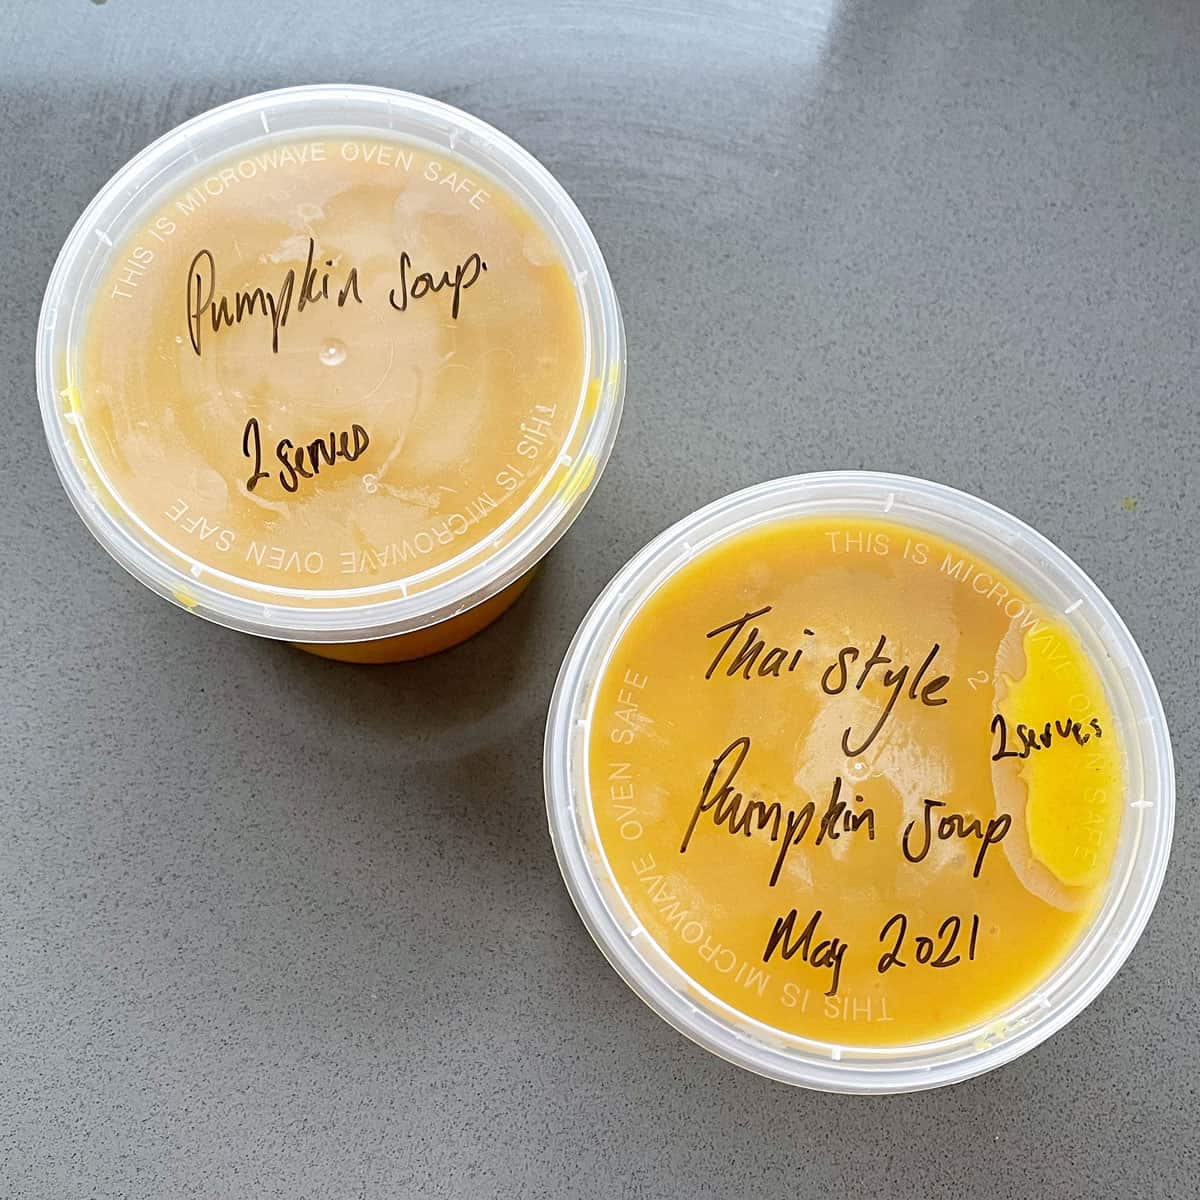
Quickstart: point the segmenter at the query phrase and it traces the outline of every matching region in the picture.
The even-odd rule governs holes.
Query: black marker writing
[[[980,845],[972,873],[973,878],[979,877],[988,848],[1002,841],[1011,827],[1012,817],[1006,813],[989,819],[986,824],[980,818],[968,818],[961,814],[949,813],[940,817],[934,825],[933,809],[946,807],[944,801],[925,799],[923,803],[923,823],[917,841],[912,841],[913,830],[918,826],[915,820],[909,822],[904,831],[902,839],[902,852],[908,861],[915,864],[924,860],[935,840],[964,839],[973,838],[979,840]]]
[[[803,647],[793,649],[780,646],[767,647],[756,626],[747,627],[749,623],[771,612],[772,608],[768,605],[725,623],[708,632],[706,638],[714,638],[724,633],[728,634],[705,673],[706,681],[711,678],[740,635],[746,635],[741,646],[733,656],[724,673],[731,677],[741,673],[744,679],[750,680],[752,668],[757,665],[757,676],[762,677],[771,676],[780,677],[782,671],[795,672],[804,652]],[[804,628],[805,636],[813,636],[813,630]]]
[[[860,755],[870,747],[889,719],[898,700],[907,691],[907,699],[932,707],[947,704],[948,697],[937,695],[951,681],[948,675],[940,675],[923,683],[924,676],[932,666],[940,649],[938,642],[934,644],[914,674],[910,675],[910,664],[904,664],[895,669],[886,669],[894,660],[883,652],[887,647],[887,635],[880,635],[874,650],[864,661],[853,684],[854,690],[861,691],[877,667],[883,667],[881,682],[890,692],[879,718],[863,739],[856,744],[851,743],[852,729],[848,727],[842,736],[842,750],[849,757]],[[834,662],[825,671],[821,680],[822,690],[829,695],[840,695],[848,686],[852,677],[849,666],[856,663],[861,653],[858,647],[852,645],[841,648]]]
[[[823,914],[821,909],[816,910],[798,936],[791,938],[798,916],[798,911],[794,907],[787,914],[776,919],[763,954],[764,963],[769,961],[778,948],[782,959],[789,960],[799,952],[802,960],[815,968],[833,967],[830,985],[825,993],[828,997],[837,994],[844,955],[847,947],[846,943],[837,937],[815,941]]]
[[[733,786],[751,748],[750,737],[740,737],[731,742],[714,761],[682,839],[680,853],[686,853],[701,817],[707,814],[716,828],[724,827],[728,835],[750,837],[755,832],[769,831],[770,841],[780,843],[768,886],[775,886],[791,849],[802,841],[815,821],[818,828],[812,843],[818,847],[826,840],[836,840],[843,834],[856,832],[865,825],[868,841],[875,838],[875,813],[868,805],[855,811],[841,795],[843,781],[835,779],[829,799],[819,816],[816,802],[809,800],[797,809],[783,807],[779,801],[748,800]],[[855,804],[862,804],[862,796],[853,797]]]
[[[389,301],[392,307],[400,312],[405,312],[411,300],[418,300],[429,294],[435,294],[447,287],[452,288],[451,319],[458,319],[463,293],[477,282],[481,274],[487,270],[487,265],[478,253],[472,253],[455,268],[453,275],[448,271],[443,271],[438,279],[429,271],[419,272],[410,282],[409,273],[413,263],[407,252],[402,252],[399,261],[400,285],[398,290],[394,288],[389,292]]]
[[[224,328],[232,328],[252,316],[268,317],[272,328],[272,353],[278,353],[280,332],[286,325],[291,313],[297,285],[296,270],[290,267],[274,292],[260,287],[236,291],[231,295],[218,295],[216,288],[217,274],[215,258],[209,249],[200,249],[189,265],[186,284],[186,308],[189,339],[196,356],[202,355],[205,320],[214,335]],[[295,312],[303,312],[307,306],[329,299],[330,272],[314,265],[315,241],[309,237],[306,261]],[[360,304],[357,268],[351,267],[336,295],[336,304],[342,308],[352,298]],[[326,260],[325,267],[333,268],[334,260]]]
[[[261,469],[262,456],[261,451],[261,436],[258,418],[251,417],[245,426],[242,443],[242,451],[244,456],[253,460],[254,470],[246,482],[247,491],[253,492],[259,481],[263,479],[269,478],[269,473]]]
[[[992,720],[990,728],[998,737],[998,745],[992,756],[992,762],[1006,758],[1027,759],[1032,754],[1051,747],[1057,741],[1061,743],[1070,739],[1080,746],[1086,745],[1092,737],[1101,738],[1103,734],[1102,726],[1096,718],[1089,719],[1090,731],[1085,731],[1081,721],[1071,718],[1048,721],[1039,729],[1019,723],[1013,729],[1018,748],[1010,748],[1006,718],[997,713]]]
[[[919,935],[912,939],[916,964],[940,968],[953,967],[963,960],[961,953],[953,953],[963,927],[963,919],[956,914],[945,918],[937,929],[936,938],[928,935]],[[894,937],[893,945],[878,959],[877,972],[881,975],[894,968],[905,968],[910,964],[901,955],[907,952],[906,944],[909,928],[909,917],[903,913],[897,913],[885,923],[879,935],[879,941],[884,944],[890,937]],[[967,961],[975,961],[980,924],[979,914],[972,914],[966,950]],[[937,940],[943,940],[940,948]],[[934,950],[939,950],[935,958]]]
[[[319,437],[297,447],[289,438],[280,439],[275,448],[275,456],[282,468],[278,473],[279,482],[286,492],[294,493],[299,489],[301,479],[314,479],[324,466],[332,466],[339,460],[354,462],[369,448],[370,438],[364,427],[356,423],[349,429],[338,434],[331,430],[327,437]],[[246,490],[253,492],[260,481],[270,477],[269,472],[262,470],[261,434],[257,418],[251,416],[244,429],[242,444],[242,455],[253,462],[254,470],[246,481]]]

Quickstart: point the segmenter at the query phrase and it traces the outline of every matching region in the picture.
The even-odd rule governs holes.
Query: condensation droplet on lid
[[[344,362],[347,356],[346,345],[339,339],[329,339],[322,345],[319,355],[320,361],[326,366],[337,366]]]

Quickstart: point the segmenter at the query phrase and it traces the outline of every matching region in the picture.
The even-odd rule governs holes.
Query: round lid
[[[1000,1065],[1041,1041],[1086,1005],[1118,969],[1143,928],[1162,883],[1173,822],[1174,780],[1165,716],[1144,659],[1111,605],[1077,565],[1028,526],[982,501],[930,482],[864,472],[836,472],[771,481],[712,503],[655,539],[616,576],[585,619],[562,666],[549,717],[544,764],[550,825],[562,872],[586,925],[610,961],[648,1005],[690,1037],[737,1064],[787,1082],[837,1091],[888,1092],[939,1086]]]
[[[80,218],[52,271],[39,328],[38,387],[48,439],[68,494],[95,535],[120,562],[153,589],[205,617],[250,632],[310,642],[352,641],[403,633],[446,619],[490,597],[536,564],[578,514],[604,466],[616,432],[623,393],[624,341],[616,298],[596,241],[565,191],[532,156],[482,121],[432,100],[379,88],[316,85],[249,97],[191,120],[150,146],[113,177]]]

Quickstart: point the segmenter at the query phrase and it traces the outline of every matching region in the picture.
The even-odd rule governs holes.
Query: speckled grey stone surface
[[[857,1197],[1195,1197],[1200,1176],[1197,758],[1200,276],[1200,7],[1188,0],[850,1],[537,5],[164,3],[0,0],[0,365],[4,422],[0,832],[0,1195],[16,1197]],[[925,475],[979,493],[1036,525],[1082,563],[1125,615],[1155,672],[1175,735],[1180,793],[1177,841],[1163,896],[1143,941],[1108,991],[1065,1031],[1001,1072],[939,1093],[864,1101],[793,1091],[738,1071],[689,1044],[641,1006],[592,947],[560,883],[544,827],[539,756],[549,690],[573,629],[604,582],[649,536],[705,501],[754,480],[811,469],[860,465]],[[557,173],[595,227],[623,301],[629,337],[628,415],[612,463],[588,509],[516,610],[470,645],[423,664],[377,670],[338,666],[202,624],[139,588],[92,543],[54,479],[36,413],[32,350],[39,299],[56,251],[85,203],[118,165],[168,127],[219,102],[274,85],[358,80],[425,92],[468,108],[521,140]]]

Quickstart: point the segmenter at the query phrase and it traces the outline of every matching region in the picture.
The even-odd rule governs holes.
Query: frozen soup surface
[[[916,528],[858,517],[784,520],[735,535],[689,560],[636,610],[605,664],[593,696],[588,760],[589,814],[609,878],[647,936],[709,999],[779,1031],[843,1045],[884,1046],[931,1040],[981,1025],[1033,991],[1073,947],[1102,900],[1119,833],[1124,790],[1122,741],[1098,674],[1075,635],[1010,579],[963,548]]]
[[[252,592],[255,584],[345,594],[399,584],[418,590],[424,573],[470,560],[531,517],[589,403],[582,316],[573,280],[552,237],[520,202],[490,178],[446,152],[399,140],[317,136],[250,147],[157,197],[114,258],[88,314],[69,390],[70,415],[92,469],[158,549],[191,565],[192,573]]]

